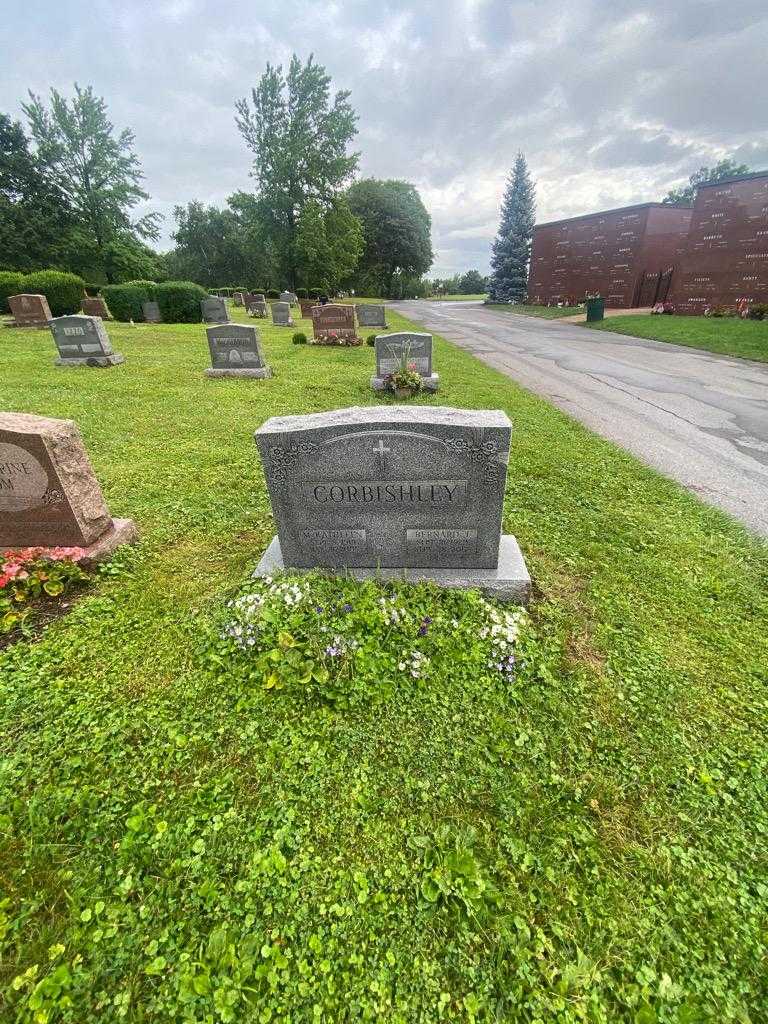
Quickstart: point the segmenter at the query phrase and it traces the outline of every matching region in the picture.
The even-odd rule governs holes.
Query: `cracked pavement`
[[[480,303],[442,303],[422,300],[399,302],[394,307],[412,320],[458,344],[526,388],[542,396],[598,434],[618,444],[650,466],[685,486],[702,500],[731,514],[753,531],[768,538],[768,365],[663,343],[488,309]]]

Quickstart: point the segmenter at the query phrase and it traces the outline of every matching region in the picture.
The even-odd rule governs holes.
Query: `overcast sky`
[[[539,221],[660,198],[697,168],[728,154],[758,170],[768,168],[768,5],[765,0],[630,0],[535,0],[438,0],[434,2],[291,0],[34,0],[5,8],[3,60],[0,64],[0,107],[16,116],[27,91],[71,90],[73,81],[94,86],[107,100],[115,125],[133,127],[152,202],[145,207],[165,214],[161,248],[170,247],[173,206],[194,199],[221,205],[234,190],[249,188],[250,157],[234,125],[234,100],[250,93],[267,63],[287,63],[294,51],[304,58],[312,51],[331,74],[335,88],[348,88],[359,119],[360,174],[404,178],[416,184],[433,218],[434,277],[474,267],[486,272],[505,178],[519,148],[525,152],[537,187]]]

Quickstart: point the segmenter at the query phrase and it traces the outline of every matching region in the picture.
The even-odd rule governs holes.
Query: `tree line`
[[[47,101],[31,93],[23,108],[28,127],[0,113],[0,269],[28,272],[45,266],[75,272],[90,282],[109,283],[139,279],[187,279],[208,287],[306,288],[332,292],[344,288],[368,294],[395,297],[422,294],[430,287],[422,280],[432,265],[431,219],[415,186],[403,180],[355,179],[361,155],[350,148],[357,132],[357,117],[344,90],[331,95],[331,79],[311,55],[305,63],[294,55],[287,70],[269,64],[250,96],[235,103],[235,126],[252,155],[253,190],[234,192],[222,209],[195,201],[175,207],[174,249],[161,255],[148,244],[159,239],[159,214],[134,215],[135,207],[148,199],[131,129],[115,130],[104,102],[90,87],[75,86],[71,99],[52,89]]]

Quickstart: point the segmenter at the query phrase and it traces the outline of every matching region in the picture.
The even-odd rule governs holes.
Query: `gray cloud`
[[[405,178],[417,184],[434,219],[435,273],[444,274],[474,266],[485,271],[505,180],[518,148],[526,153],[537,188],[540,221],[659,198],[701,165],[731,154],[759,169],[768,166],[764,58],[768,45],[768,12],[762,0],[732,0],[725,15],[716,0],[679,0],[675,3],[595,0],[442,0],[441,4],[403,0],[328,2],[324,0],[135,0],[63,0],[9,12],[4,21],[9,45],[0,69],[0,88],[6,107],[15,116],[28,87],[43,93],[52,85],[67,92],[74,81],[92,84],[107,99],[114,124],[134,128],[153,208],[166,214],[163,244],[169,245],[172,206],[195,198],[220,205],[233,190],[249,187],[250,157],[234,127],[234,102],[254,86],[265,65],[312,52],[327,67],[337,88],[348,88],[359,113],[361,174]]]

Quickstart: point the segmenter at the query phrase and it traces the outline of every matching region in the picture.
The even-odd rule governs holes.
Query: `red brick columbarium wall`
[[[715,305],[734,306],[742,299],[752,303],[768,303],[768,171],[698,186],[687,240],[672,282],[668,302],[678,314],[702,314],[707,307]]]

